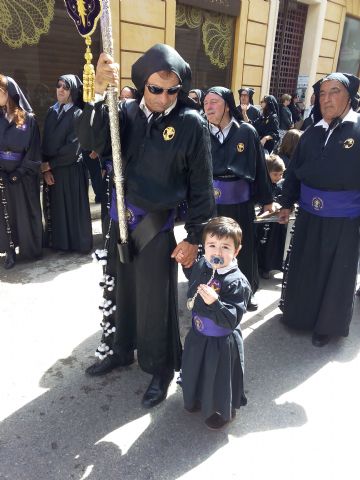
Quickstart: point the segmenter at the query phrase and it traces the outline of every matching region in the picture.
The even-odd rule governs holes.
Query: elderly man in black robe
[[[175,370],[180,370],[181,348],[178,323],[177,292],[177,262],[189,268],[196,259],[203,226],[212,215],[214,206],[209,138],[206,124],[197,111],[190,106],[195,104],[187,96],[190,86],[191,72],[189,66],[175,50],[167,45],[157,44],[146,52],[132,67],[132,79],[141,96],[139,100],[127,100],[119,106],[128,228],[132,237],[136,236],[137,227],[142,227],[141,249],[137,248],[133,262],[125,264],[120,262],[116,246],[119,235],[114,191],[110,211],[111,220],[108,235],[108,256],[106,272],[115,282],[114,291],[105,293],[105,315],[102,342],[97,352],[101,360],[87,369],[88,375],[102,375],[117,367],[131,364],[134,360],[134,350],[137,349],[137,358],[141,369],[153,376],[141,404],[148,409],[164,400]],[[102,100],[86,106],[80,119],[79,136],[82,146],[104,155],[109,154],[110,145],[107,110]],[[101,54],[96,71],[96,92],[101,95],[109,84],[115,84],[118,79],[118,67],[108,55]],[[184,200],[189,204],[185,226],[187,237],[176,246],[173,230],[174,209]]]
[[[290,327],[312,331],[312,342],[314,346],[324,346],[334,337],[347,337],[352,316],[359,253],[360,201],[360,116],[356,111],[357,105],[356,95],[359,87],[359,78],[348,74],[334,73],[325,77],[314,85],[315,98],[314,123],[302,135],[287,172],[282,193],[280,222],[288,222],[290,210],[296,201],[300,204],[299,213],[296,221],[291,250],[288,255],[283,284],[281,307],[283,311],[283,322]]]

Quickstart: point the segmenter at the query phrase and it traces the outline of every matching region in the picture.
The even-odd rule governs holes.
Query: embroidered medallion
[[[175,136],[175,131],[174,127],[169,126],[168,128],[167,126],[163,132],[163,137],[165,141],[169,141],[173,139]]]
[[[352,148],[355,142],[356,141],[352,138],[349,138],[344,141],[343,146],[345,149],[349,149]]]
[[[204,329],[204,325],[201,319],[196,315],[194,317],[194,324],[196,329],[201,332]]]
[[[222,194],[220,189],[216,187],[212,190],[214,190],[214,194],[215,200],[219,199],[221,197],[221,193]]]
[[[209,284],[210,287],[217,293],[219,293],[220,292],[221,284],[219,280],[214,278]]]
[[[318,211],[322,209],[324,205],[323,200],[319,197],[313,197],[312,202],[312,206],[314,210]]]
[[[132,225],[135,221],[135,215],[131,209],[127,208],[125,214],[126,220],[129,225]]]
[[[237,146],[237,150],[239,153],[243,152],[245,148],[244,143],[238,143]]]

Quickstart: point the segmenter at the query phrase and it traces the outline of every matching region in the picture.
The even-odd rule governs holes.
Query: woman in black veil
[[[20,88],[12,78],[0,74],[0,203],[0,252],[5,254],[4,268],[9,269],[15,265],[16,259],[15,247],[19,247],[19,252],[23,258],[39,258],[42,253],[42,228],[40,198],[40,169],[41,159],[39,130],[30,105]]]

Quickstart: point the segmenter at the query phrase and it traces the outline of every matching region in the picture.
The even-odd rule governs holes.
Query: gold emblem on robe
[[[175,136],[175,131],[174,127],[169,126],[168,128],[167,126],[163,132],[163,137],[165,141],[169,141],[173,139]]]
[[[349,138],[344,141],[343,146],[345,149],[349,149],[352,148],[355,142],[356,141],[352,138]]]
[[[322,209],[324,205],[323,200],[319,197],[314,197],[312,200],[312,207],[316,210],[318,211]]]
[[[245,148],[244,143],[238,143],[237,146],[237,150],[239,153],[243,152]]]

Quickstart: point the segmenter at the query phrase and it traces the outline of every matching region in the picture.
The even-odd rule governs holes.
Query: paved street
[[[181,391],[173,381],[167,400],[151,411],[145,410],[140,405],[142,395],[150,379],[136,364],[115,371],[105,377],[89,378],[84,375],[84,369],[92,362],[99,335],[101,289],[98,285],[102,270],[89,256],[45,252],[44,258],[35,262],[18,264],[12,271],[0,270],[1,395],[0,478],[15,480],[110,480],[237,479],[256,480],[339,479],[354,480],[359,478],[358,448],[360,391],[359,384],[360,312],[358,299],[349,337],[319,349],[312,346],[309,334],[295,334],[280,324],[277,306],[281,283],[280,275],[263,283],[257,295],[260,305],[258,312],[246,315],[242,323],[245,338],[247,406],[241,409],[236,419],[224,431],[212,432],[206,428],[199,414],[188,414],[183,411]],[[181,331],[184,336],[190,324],[189,312],[184,308],[186,281],[179,272]],[[94,221],[94,231],[99,245],[99,221]],[[177,227],[177,236],[182,239],[181,227]]]

